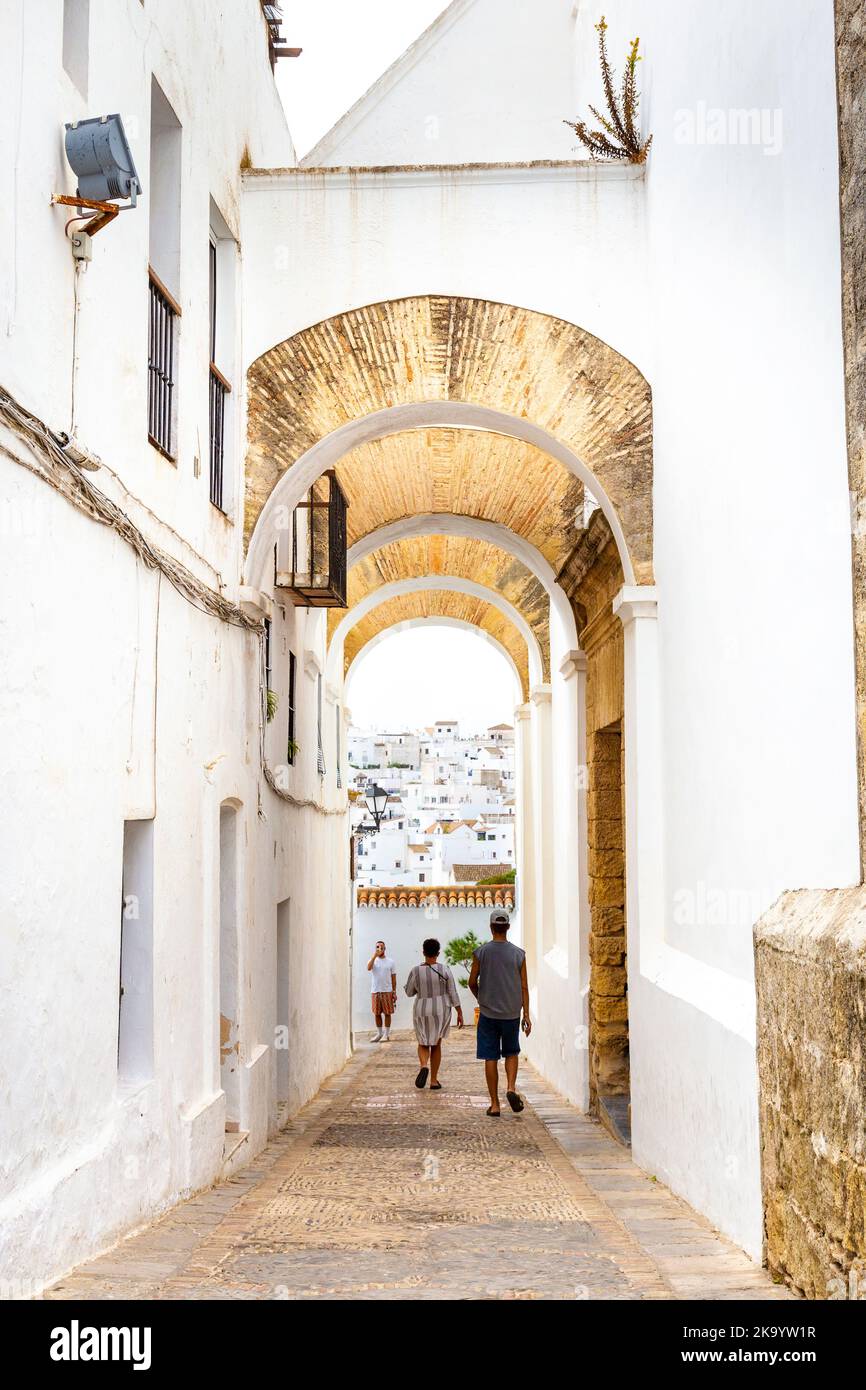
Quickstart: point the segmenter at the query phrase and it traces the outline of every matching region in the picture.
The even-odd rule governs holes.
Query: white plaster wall
[[[4,1277],[40,1283],[221,1173],[225,1105],[219,1086],[219,807],[228,797],[239,803],[239,928],[241,1124],[249,1135],[239,1155],[248,1158],[264,1143],[275,1119],[276,903],[292,898],[288,1110],[295,1111],[345,1059],[347,1047],[349,910],[344,816],[324,817],[280,803],[258,775],[258,640],[197,613],[162,580],[156,645],[156,577],[139,568],[122,542],[78,514],[27,473],[4,459],[2,485],[10,515],[34,517],[32,534],[4,539],[2,592],[18,596],[0,612],[0,640],[9,656],[2,691],[2,719],[8,732],[1,773],[5,804],[16,811],[2,820],[2,1008],[7,1045],[3,1087],[8,1108],[0,1156],[0,1225]],[[123,822],[154,813],[154,1064],[152,1081],[129,1086],[117,1076],[117,1030]],[[292,791],[336,804],[332,740],[325,743],[332,768],[324,783],[301,764],[293,772]],[[314,745],[315,698],[310,682],[299,690],[298,735],[303,750]],[[155,654],[159,665],[155,713],[149,691]]]
[[[755,6],[674,0],[651,9],[623,1],[607,9],[611,52],[618,65],[634,32],[642,36],[643,120],[656,136],[648,170],[418,172],[389,175],[299,174],[246,180],[244,236],[261,271],[247,280],[250,357],[309,323],[364,303],[421,293],[462,294],[522,305],[579,323],[636,363],[652,385],[655,429],[655,545],[663,722],[664,938],[682,953],[751,991],[751,923],[783,887],[846,884],[858,879],[849,529],[840,334],[837,170],[832,7],[802,1]],[[641,981],[631,998],[634,1037],[647,1052],[635,1060],[636,1153],[752,1252],[759,1248],[756,1085],[752,1045],[732,1013],[717,1019],[701,991],[697,1008],[678,1002],[680,973]],[[680,142],[681,111],[702,103],[782,111],[782,149]],[[376,135],[352,134],[351,157],[363,164],[400,161],[417,109],[410,88],[397,83],[375,109]],[[592,6],[579,5],[574,46],[574,87],[551,70],[548,100],[565,114],[599,96]],[[571,992],[551,983],[547,997],[567,1036],[575,1013]],[[327,284],[313,271],[327,257]]]
[[[245,149],[254,162],[294,163],[293,148],[269,64],[264,22],[255,4],[222,6],[217,25],[213,5],[202,0],[147,0],[91,0],[89,78],[86,99],[67,76],[62,64],[62,3],[37,11],[24,0],[9,0],[0,13],[0,224],[5,252],[0,263],[0,382],[55,429],[70,432],[72,423],[82,444],[110,464],[129,490],[175,529],[206,560],[201,572],[213,583],[217,572],[229,588],[237,582],[240,552],[239,526],[244,431],[241,315],[236,313],[234,350],[227,349],[222,365],[232,381],[228,522],[208,501],[208,238],[211,197],[235,238],[240,241],[240,168]],[[150,95],[154,75],[182,125],[182,161],[178,447],[176,468],[147,442],[147,381]],[[75,274],[64,224],[76,209],[50,206],[51,194],[74,194],[75,177],[67,163],[63,144],[64,122],[119,111],[144,191],[135,210],[126,211],[93,239],[93,261],[78,278],[79,301],[73,407],[73,315]],[[104,473],[99,483],[122,501],[123,490]],[[164,531],[160,542],[169,549],[178,543]],[[235,293],[240,301],[240,245]],[[186,546],[179,547],[187,563],[196,564]]]
[[[306,165],[461,163],[482,160],[527,160],[569,158],[576,138],[562,122],[573,113],[574,95],[562,104],[563,93],[573,92],[572,50],[574,31],[571,5],[549,0],[456,0],[409,50],[305,157]],[[398,104],[405,120],[397,130],[390,115]]]
[[[615,168],[399,172],[391,175],[287,171],[272,175],[252,173],[244,180],[243,235],[249,258],[245,282],[248,362],[292,333],[346,309],[385,299],[421,294],[460,294],[521,305],[551,314],[573,317],[643,367],[650,327],[645,286],[643,222],[646,198],[639,170]],[[329,264],[324,283],[312,267]]]
[[[4,455],[0,459],[0,618],[3,818],[0,822],[0,1010],[4,1023],[4,1123],[0,1140],[0,1278],[32,1291],[221,1173],[226,1103],[219,1087],[219,813],[226,799],[238,806],[238,900],[240,1123],[247,1133],[234,1162],[260,1149],[275,1122],[276,909],[291,898],[288,1110],[296,1110],[346,1058],[349,1038],[349,903],[344,814],[324,817],[276,799],[259,772],[260,658],[258,638],[202,614],[136,561],[130,549]],[[236,595],[240,577],[239,507],[244,403],[238,311],[233,510],[227,521],[207,501],[207,227],[210,196],[238,232],[241,155],[291,162],[292,150],[269,67],[263,21],[255,4],[225,7],[215,34],[211,4],[92,0],[89,95],[85,102],[63,73],[60,56],[62,6],[6,5],[2,12],[0,158],[5,255],[0,270],[0,382],[58,430],[71,426],[73,270],[60,210],[49,208],[49,194],[73,189],[62,151],[62,120],[120,110],[146,191],[139,205],[96,237],[93,262],[81,279],[75,424],[80,442],[111,466],[92,476],[148,536],[211,586]],[[181,293],[180,434],[176,468],[146,444],[148,108],[153,71],[184,126]],[[153,1076],[130,1085],[117,1075],[117,1037],[123,820],[154,816]],[[298,653],[298,760],[285,779],[290,793],[341,809],[344,795],[336,789],[334,705],[325,703],[326,778],[316,774],[315,671],[326,659],[323,618],[274,610],[272,685],[285,697],[288,645]],[[273,767],[285,760],[285,698],[265,740]]]

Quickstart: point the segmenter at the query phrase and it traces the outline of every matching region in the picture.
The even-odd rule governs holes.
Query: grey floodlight
[[[120,115],[115,113],[106,116],[90,118],[66,124],[65,146],[67,159],[78,179],[78,195],[83,199],[98,202],[126,198],[130,200],[129,206],[136,206],[137,196],[142,190]]]

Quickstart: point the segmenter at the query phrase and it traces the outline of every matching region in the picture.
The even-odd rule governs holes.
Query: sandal
[[[493,1118],[497,1118],[501,1117],[501,1113],[499,1110],[495,1110],[491,1107],[487,1108],[486,1115]]]
[[[506,1098],[513,1112],[518,1113],[524,1110],[524,1102],[518,1093],[513,1091],[506,1091]]]
[[[416,1076],[415,1083],[416,1088],[423,1089],[426,1085],[428,1074],[428,1069],[426,1066],[422,1066]]]
[[[438,1091],[442,1089],[442,1084],[438,1082],[436,1083],[431,1083],[429,1089]]]

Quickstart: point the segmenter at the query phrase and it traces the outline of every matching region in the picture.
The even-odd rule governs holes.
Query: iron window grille
[[[151,444],[173,462],[175,461],[174,431],[174,414],[176,381],[177,337],[176,321],[182,316],[180,306],[151,268],[149,269],[148,397],[148,438]]]
[[[279,575],[280,587],[286,589],[291,600],[296,606],[317,607],[346,607],[347,541],[346,498],[332,469],[320,476],[292,512],[289,540],[289,571]]]
[[[317,768],[319,777],[324,777],[326,772],[323,739],[323,681],[320,674],[317,679]]]
[[[340,706],[336,704],[335,708],[336,722],[336,739],[335,743],[336,751],[335,757],[336,761],[336,785],[338,789],[342,789],[342,779],[341,762],[342,758],[341,737],[341,722],[342,718]]]
[[[294,653],[289,651],[288,678],[288,713],[287,736],[287,761],[290,765],[294,764],[296,749],[296,721],[295,698],[296,672],[296,658]]]
[[[224,510],[224,475],[225,453],[226,399],[232,388],[228,381],[215,365],[216,353],[217,297],[217,248],[214,241],[209,240],[210,337],[209,388],[209,464],[210,500],[219,510]]]
[[[232,388],[212,362],[210,368],[209,403],[210,453],[210,500],[219,510],[224,510],[224,477],[226,398]]]
[[[272,688],[271,643],[271,620],[265,617],[264,622],[264,652],[265,674],[265,693]]]

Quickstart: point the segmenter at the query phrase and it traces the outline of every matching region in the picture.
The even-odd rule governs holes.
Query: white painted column
[[[663,774],[657,610],[657,589],[653,586],[624,586],[614,600],[613,611],[619,615],[624,627],[624,694],[626,891],[629,973],[650,974],[661,952],[664,936],[664,877]]]
[[[533,787],[535,839],[535,864],[536,946],[539,959],[553,948],[555,940],[554,909],[554,872],[552,743],[551,730],[552,698],[550,685],[545,684],[533,688],[530,695],[533,755]]]
[[[527,953],[527,966],[531,989],[535,984],[535,968],[536,962],[535,837],[532,764],[531,709],[530,704],[521,704],[514,710],[516,792],[515,861],[517,870],[518,904],[522,944]]]

